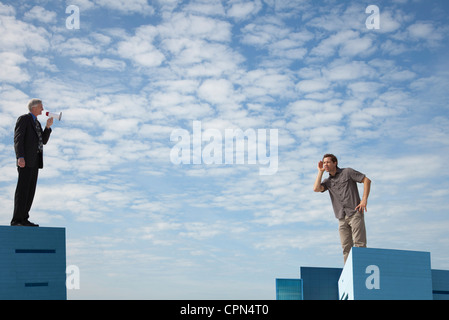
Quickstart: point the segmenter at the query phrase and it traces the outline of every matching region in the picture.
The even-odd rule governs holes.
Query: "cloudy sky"
[[[335,153],[341,167],[352,167],[366,174],[373,181],[366,217],[369,247],[430,251],[433,269],[449,269],[449,221],[447,210],[449,191],[447,159],[449,148],[449,45],[449,3],[445,0],[340,1],[284,0],[192,0],[127,0],[36,0],[0,0],[0,203],[0,224],[8,225],[12,216],[14,192],[17,180],[12,136],[17,117],[27,112],[26,105],[30,98],[40,97],[48,111],[63,112],[62,121],[55,121],[49,143],[44,148],[44,163],[29,220],[50,227],[65,227],[67,236],[67,264],[80,267],[81,289],[67,292],[70,299],[275,299],[275,278],[299,278],[299,266],[343,267],[337,225],[328,194],[315,194],[312,189],[317,163],[325,152]],[[260,172],[269,165],[259,155],[255,162],[225,163],[225,130],[239,130],[259,133],[256,143],[247,142],[244,157],[264,146],[276,170],[267,175]],[[376,5],[380,12],[378,30],[371,11],[366,12],[368,5]],[[172,159],[183,152],[190,161],[178,163]],[[194,141],[200,141],[200,157],[195,160]],[[194,124],[200,124],[200,136],[194,136]]]

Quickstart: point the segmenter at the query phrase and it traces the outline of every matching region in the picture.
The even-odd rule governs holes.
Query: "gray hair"
[[[35,99],[31,99],[28,103],[28,108],[31,113],[32,108],[40,104],[42,104],[42,101],[38,99],[34,98]]]

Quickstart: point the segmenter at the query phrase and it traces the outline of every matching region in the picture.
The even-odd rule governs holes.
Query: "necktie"
[[[38,149],[41,154],[43,151],[43,146],[42,131],[40,123],[36,118],[35,125],[36,125],[36,129],[39,141],[38,144]]]

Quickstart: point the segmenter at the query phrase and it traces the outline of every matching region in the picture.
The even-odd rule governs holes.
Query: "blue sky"
[[[299,266],[343,267],[337,227],[328,194],[315,194],[312,190],[318,160],[328,151],[338,155],[340,167],[352,167],[366,174],[373,181],[366,217],[369,247],[431,251],[433,269],[449,269],[447,208],[449,188],[446,160],[449,149],[449,101],[448,1],[397,0],[393,1],[313,1],[306,0],[162,1],[132,0],[10,1],[0,0],[0,166],[0,224],[9,225],[17,176],[13,146],[13,132],[16,118],[25,112],[28,99],[40,97],[48,111],[63,112],[62,122],[56,121],[48,144],[30,220],[43,226],[67,228],[67,264],[80,267],[81,289],[68,291],[69,299],[275,299],[275,278],[299,277]],[[274,175],[259,175],[260,164],[174,164],[169,156],[176,143],[169,138],[176,129],[192,133],[194,120],[200,122],[203,130],[225,133],[225,129],[277,129],[278,168]],[[368,29],[365,22],[370,15],[364,11],[370,5],[377,5],[380,11],[380,29]],[[79,7],[80,29],[67,29],[68,5]]]

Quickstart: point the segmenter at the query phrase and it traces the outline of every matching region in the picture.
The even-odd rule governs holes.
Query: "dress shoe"
[[[28,220],[23,223],[22,224],[23,226],[38,227],[39,227],[39,225],[31,222]]]
[[[24,226],[37,227],[40,225],[31,222],[27,220],[23,222],[11,222],[11,226]]]

